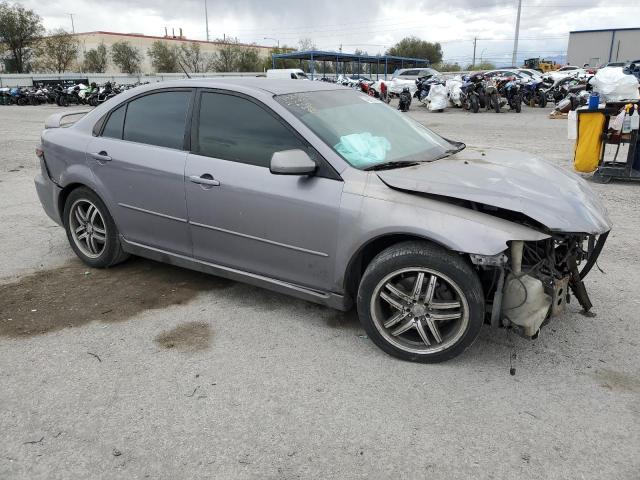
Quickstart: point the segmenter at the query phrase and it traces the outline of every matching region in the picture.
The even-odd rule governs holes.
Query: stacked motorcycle
[[[11,88],[7,87],[0,88],[0,105],[18,105],[22,106],[31,105],[56,104],[62,107],[66,107],[70,105],[89,105],[95,107],[122,92],[137,85],[114,85],[110,82],[106,82],[103,86],[99,86],[93,81],[89,86],[82,84],[74,85],[66,87],[60,84],[58,84],[50,88],[24,87],[15,87]]]
[[[496,113],[500,113],[502,108],[508,105],[510,110],[520,114],[521,111],[523,98],[522,97],[522,85],[519,79],[513,77],[497,75],[487,81],[485,88],[485,101],[487,110],[494,110]]]

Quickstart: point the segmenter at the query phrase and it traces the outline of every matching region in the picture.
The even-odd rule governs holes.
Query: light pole
[[[279,39],[269,37],[265,37],[262,39],[267,40],[272,40],[276,42],[277,43],[277,47],[278,49],[280,48],[279,45]]]
[[[70,16],[72,28],[72,33],[75,33],[74,23],[73,16],[75,14],[71,13],[68,13],[69,17]]]
[[[210,38],[209,36],[208,17],[207,4],[207,0],[204,0],[205,16],[206,35],[206,39],[208,43]]]
[[[520,22],[521,16],[522,0],[519,0],[518,3],[517,15],[515,33],[514,44],[512,58],[512,67],[515,68],[517,67],[516,62],[517,62],[518,42],[519,38]]]

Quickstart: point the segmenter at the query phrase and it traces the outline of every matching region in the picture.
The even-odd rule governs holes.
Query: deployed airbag
[[[363,133],[352,134],[340,137],[340,142],[334,147],[339,154],[355,167],[365,167],[384,161],[388,152],[391,148],[391,144],[385,137],[375,136],[368,132],[361,132]]]

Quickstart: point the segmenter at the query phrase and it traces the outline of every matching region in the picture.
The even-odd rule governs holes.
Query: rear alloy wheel
[[[88,265],[98,268],[108,267],[124,261],[129,256],[122,250],[117,229],[106,207],[99,197],[89,189],[79,188],[70,193],[65,204],[64,213],[64,224],[69,242],[74,251],[81,260]]]
[[[484,316],[484,303],[481,285],[476,273],[461,257],[436,246],[423,242],[406,242],[389,248],[378,255],[368,267],[361,282],[358,294],[358,310],[361,321],[370,338],[387,353],[406,360],[428,363],[444,361],[457,356],[473,343],[482,325]]]

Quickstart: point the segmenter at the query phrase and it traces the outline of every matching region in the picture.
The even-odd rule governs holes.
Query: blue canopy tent
[[[362,74],[361,69],[362,65],[369,65],[369,71],[371,72],[371,65],[377,65],[376,72],[377,80],[382,72],[386,80],[388,73],[393,73],[396,69],[403,68],[408,68],[429,67],[430,63],[428,60],[408,57],[403,57],[388,55],[365,55],[323,51],[315,50],[310,51],[300,51],[276,54],[272,54],[272,65],[274,69],[278,67],[278,60],[299,60],[301,65],[305,60],[310,62],[310,75],[312,80],[316,74],[315,67],[315,62],[322,62],[323,68],[322,74],[326,76],[326,62],[332,62],[336,64],[336,74],[345,73],[345,63],[352,63],[354,67],[354,75],[358,75]],[[342,69],[339,68],[342,63]],[[380,71],[383,66],[383,72]]]

